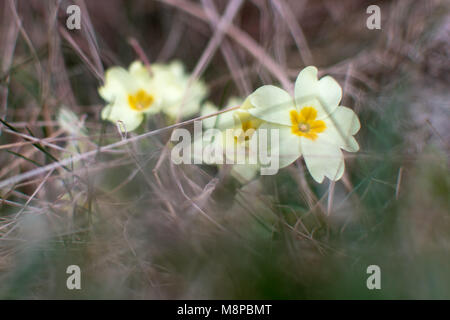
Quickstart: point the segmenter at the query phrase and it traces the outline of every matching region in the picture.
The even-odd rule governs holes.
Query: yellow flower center
[[[309,124],[305,123],[301,123],[299,124],[298,125],[298,129],[302,132],[306,133],[309,132],[310,128]]]
[[[140,89],[133,95],[128,95],[128,102],[131,109],[138,111],[143,111],[151,107],[155,99],[153,95],[148,93],[144,90]]]
[[[290,110],[290,117],[292,125],[291,127],[291,131],[293,134],[313,140],[317,139],[319,133],[325,131],[326,125],[324,121],[320,120],[316,120],[317,114],[317,110],[310,106],[302,108],[299,113],[295,110]]]
[[[248,141],[256,130],[257,130],[261,123],[261,121],[257,119],[252,117],[246,112],[241,112],[237,111],[237,114],[239,118],[241,123],[241,127],[242,131],[238,131],[240,132],[240,135],[236,134],[234,138],[236,142],[244,141]]]

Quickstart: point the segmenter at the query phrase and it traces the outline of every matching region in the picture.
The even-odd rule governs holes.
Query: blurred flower
[[[161,104],[162,112],[169,116],[172,120],[176,119],[179,114],[181,118],[187,118],[199,112],[201,103],[207,93],[207,89],[203,81],[195,80],[190,83],[189,82],[190,75],[185,72],[183,64],[178,61],[174,61],[168,64],[161,64],[157,63],[152,65],[151,69],[155,80],[155,84],[158,93],[162,99]]]
[[[226,104],[228,108],[241,105],[238,109],[222,113],[216,116],[209,118],[203,120],[203,127],[206,129],[215,128],[220,130],[221,134],[220,138],[213,141],[203,141],[203,144],[219,144],[225,155],[226,156],[232,154],[226,150],[244,150],[246,159],[246,164],[237,164],[235,158],[227,160],[234,163],[231,173],[238,180],[243,183],[250,181],[257,173],[260,165],[248,163],[251,155],[249,153],[249,145],[251,138],[263,121],[252,116],[248,111],[253,107],[247,98],[244,102],[241,98],[231,97]],[[207,102],[202,106],[201,115],[203,116],[218,112],[220,110],[211,103]]]
[[[181,62],[175,61],[168,64],[161,64],[157,63],[151,66],[151,71],[139,61],[134,61],[127,70],[120,67],[112,67],[106,71],[104,86],[99,88],[99,95],[109,103],[101,112],[102,119],[108,120],[115,123],[120,120],[128,132],[137,128],[143,120],[145,115],[155,114],[161,111],[168,115],[171,120],[175,119],[180,112],[181,119],[191,116],[199,111],[201,102],[207,93],[207,89],[203,82],[199,81],[189,82],[189,76],[185,71]]]
[[[338,180],[343,176],[345,164],[341,148],[350,152],[355,152],[359,150],[359,146],[353,136],[361,127],[357,116],[350,108],[339,106],[342,96],[342,90],[338,83],[330,76],[326,76],[318,80],[317,75],[317,68],[310,66],[300,71],[295,84],[295,100],[287,92],[275,86],[267,85],[258,89],[247,98],[254,107],[248,110],[251,115],[267,122],[258,127],[262,129],[278,129],[280,139],[279,144],[280,162],[280,168],[287,166],[303,155],[308,169],[315,181],[321,183],[325,176],[334,181]]]
[[[131,131],[137,128],[143,120],[145,114],[153,114],[160,111],[162,97],[157,88],[155,81],[146,67],[139,61],[135,61],[130,66],[128,70],[120,67],[113,67],[107,70],[105,77],[105,85],[99,88],[99,93],[102,98],[106,100],[108,104],[102,111],[101,118],[115,123],[120,120],[125,126],[127,131]]]

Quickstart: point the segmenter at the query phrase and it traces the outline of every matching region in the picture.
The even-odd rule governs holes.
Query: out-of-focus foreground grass
[[[450,23],[446,1],[289,1],[285,0],[209,1],[168,0],[164,1],[2,1],[0,5],[0,115],[3,122],[0,140],[0,181],[14,181],[0,190],[0,298],[118,298],[137,299],[188,298],[361,299],[421,298],[430,299],[450,298],[450,268],[449,81]],[[362,128],[356,137],[362,149],[357,154],[346,154],[346,174],[335,185],[314,183],[301,160],[273,176],[262,176],[243,186],[227,173],[230,168],[172,164],[166,147],[170,130],[67,165],[16,181],[10,179],[68,157],[67,151],[82,153],[122,139],[115,126],[99,120],[103,102],[97,94],[106,66],[125,65],[138,58],[135,47],[140,47],[151,62],[163,62],[178,59],[204,79],[210,90],[209,99],[221,107],[230,96],[244,97],[263,84],[276,84],[285,79],[292,82],[302,67],[312,64],[337,79],[344,89],[343,105],[351,107],[359,116]],[[63,105],[74,112],[85,123],[86,135],[68,133],[55,119]],[[207,47],[217,31],[218,21],[230,4],[239,5],[238,13],[217,46]],[[66,267],[77,264],[82,270],[82,289],[71,291],[66,288]],[[66,29],[66,6],[75,3],[81,7],[81,30]],[[367,7],[373,3],[381,6],[381,30],[366,29]],[[367,290],[367,266],[378,265],[381,269],[381,290]],[[163,117],[157,116],[133,136],[165,126]],[[83,141],[84,150],[77,149],[74,141]]]

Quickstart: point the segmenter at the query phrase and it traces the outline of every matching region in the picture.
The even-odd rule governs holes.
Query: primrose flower
[[[187,118],[199,112],[201,103],[207,93],[207,87],[202,81],[196,80],[189,83],[190,75],[185,72],[182,62],[174,61],[168,64],[161,64],[157,63],[152,65],[151,68],[157,89],[162,98],[161,111],[167,115],[173,120],[180,114],[181,118]]]
[[[102,111],[101,118],[115,123],[120,120],[125,126],[127,131],[131,131],[137,128],[143,120],[146,114],[154,114],[160,111],[162,96],[155,84],[155,80],[150,74],[149,70],[139,61],[134,61],[127,70],[121,67],[112,67],[106,71],[104,85],[98,90],[101,97],[109,103]]]
[[[258,89],[247,98],[254,107],[247,111],[254,117],[266,121],[258,128],[263,129],[278,129],[280,139],[278,148],[280,156],[279,163],[281,168],[287,166],[303,155],[307,167],[314,180],[321,183],[325,176],[334,181],[341,179],[344,172],[344,159],[341,149],[351,152],[359,151],[359,146],[353,135],[357,133],[360,128],[360,124],[357,116],[350,108],[339,106],[342,96],[342,90],[338,83],[330,76],[326,76],[318,80],[317,75],[317,68],[310,66],[300,72],[295,83],[295,100],[287,92],[275,86],[267,85]]]
[[[248,163],[250,158],[249,151],[249,144],[252,137],[263,121],[252,116],[247,110],[253,108],[248,99],[242,102],[241,98],[231,97],[226,104],[230,107],[241,105],[238,109],[220,114],[216,116],[202,120],[204,129],[217,128],[221,133],[220,138],[213,141],[202,142],[205,144],[211,143],[220,145],[220,149],[224,152],[225,156],[231,155],[226,150],[244,150],[248,158],[244,164],[238,163],[234,164],[231,173],[234,177],[243,183],[250,181],[255,176],[259,169],[258,163]],[[206,102],[202,108],[201,114],[202,116],[214,113],[220,111],[212,103]],[[236,162],[235,158],[227,158],[232,162]]]

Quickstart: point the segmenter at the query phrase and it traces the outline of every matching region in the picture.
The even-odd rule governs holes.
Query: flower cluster
[[[109,103],[102,111],[101,118],[115,123],[120,120],[125,126],[127,131],[133,131],[143,122],[144,116],[162,112],[172,121],[177,117],[185,118],[194,115],[199,111],[201,102],[207,94],[207,89],[202,81],[193,81],[189,83],[189,76],[185,71],[181,62],[175,61],[169,64],[152,64],[151,70],[138,61],[134,61],[127,70],[120,67],[112,67],[106,71],[104,85],[99,88],[99,95]]]
[[[203,127],[207,129],[214,128],[222,133],[219,138],[201,142],[214,146],[223,151],[239,149],[247,153],[252,142],[259,137],[262,131],[278,132],[278,143],[273,143],[268,147],[279,155],[279,168],[286,167],[302,156],[311,175],[315,181],[321,183],[325,177],[335,181],[342,177],[345,167],[342,149],[349,152],[359,151],[359,145],[353,136],[359,131],[360,125],[357,115],[350,109],[340,105],[342,97],[342,88],[330,75],[319,79],[317,67],[309,66],[302,70],[296,79],[293,97],[285,91],[275,86],[267,85],[260,87],[245,99],[234,98],[228,102],[227,106],[240,106],[236,109],[207,118],[203,122]],[[99,93],[109,103],[102,111],[102,118],[114,122],[121,121],[129,132],[136,129],[147,115],[164,112],[169,120],[189,117],[200,112],[203,117],[217,112],[218,108],[208,101],[200,107],[207,93],[206,87],[200,80],[191,81],[180,62],[173,62],[169,64],[155,64],[149,69],[137,60],[126,70],[119,67],[110,68],[106,73],[104,86],[99,89]],[[260,163],[233,164],[232,174],[242,181],[249,181],[260,170]]]
[[[223,130],[232,126],[235,130],[235,140],[225,139],[226,135],[216,143],[221,143],[223,149],[234,148],[239,144],[243,144],[247,147],[253,139],[257,139],[261,130],[277,130],[279,134],[279,144],[270,148],[277,148],[279,155],[279,168],[286,167],[302,156],[311,175],[315,181],[321,183],[326,177],[334,181],[338,180],[342,177],[345,168],[344,157],[341,149],[351,152],[359,151],[359,146],[353,135],[358,132],[360,125],[357,115],[350,109],[339,105],[342,97],[342,90],[338,83],[330,76],[325,76],[319,80],[317,76],[318,70],[311,66],[300,71],[295,83],[294,98],[285,91],[270,84],[259,88],[246,98],[239,109],[232,111],[228,114],[223,114],[208,120],[208,126],[212,123],[216,123],[216,128]],[[233,170],[243,178],[248,180],[252,178],[258,169],[258,165],[234,165]],[[213,112],[213,108],[207,107],[204,113]],[[223,124],[227,118],[228,127]]]

